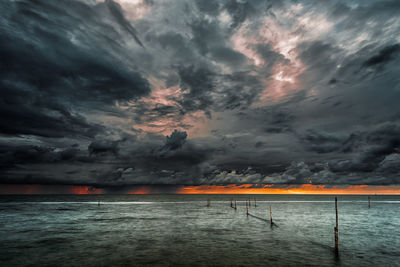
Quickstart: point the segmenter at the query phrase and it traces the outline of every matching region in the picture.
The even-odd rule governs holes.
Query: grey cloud
[[[381,49],[377,55],[373,56],[363,63],[363,66],[367,67],[369,66],[380,65],[384,64],[389,61],[394,59],[396,55],[400,50],[400,46],[399,44],[395,44],[384,48],[382,50]]]
[[[212,49],[211,48],[210,54],[211,52],[211,57],[217,61],[226,63],[228,65],[238,65],[243,64],[246,60],[245,56],[242,54],[230,48],[226,47],[216,47]]]
[[[25,164],[32,163],[36,164],[45,163],[54,163],[64,161],[70,161],[75,159],[80,153],[79,148],[73,147],[69,147],[57,148],[48,146],[30,145],[19,145],[3,143],[0,146],[1,155],[0,160],[0,169],[9,169],[14,167],[19,164]]]
[[[104,153],[111,153],[115,155],[117,155],[119,150],[118,144],[119,146],[119,141],[99,140],[100,141],[95,141],[91,143],[88,147],[89,155],[94,155]]]
[[[205,2],[201,0],[196,0],[195,2],[197,7],[200,11],[210,15],[215,16],[219,13],[220,6],[218,2],[216,1],[209,1]]]
[[[250,16],[255,13],[254,7],[252,6],[250,1],[242,1],[244,2],[231,0],[229,2],[228,0],[224,7],[229,13],[232,17],[233,21],[231,27],[234,28],[238,27],[242,23],[243,23],[248,16]]]
[[[180,68],[179,72],[181,87],[189,90],[189,94],[185,95],[185,98],[182,104],[183,104],[186,110],[207,110],[213,103],[212,99],[209,93],[214,90],[214,73],[208,69],[204,68],[196,68],[192,66],[188,66],[190,67]]]
[[[62,1],[57,4],[40,1],[32,2],[18,1],[3,3],[3,18],[0,22],[3,28],[8,30],[2,32],[0,49],[1,61],[1,88],[2,95],[1,128],[3,133],[14,134],[27,134],[47,136],[62,136],[66,134],[79,134],[93,136],[100,128],[94,124],[86,122],[82,115],[72,115],[69,109],[104,109],[104,105],[113,105],[116,100],[129,100],[141,95],[148,93],[150,89],[148,83],[139,73],[127,70],[121,66],[121,61],[108,51],[115,50],[126,53],[115,41],[111,41],[109,36],[99,34],[98,30],[106,32],[113,28],[101,19],[102,3],[94,6],[75,1],[68,3]],[[123,39],[117,32],[110,31],[114,40]],[[107,5],[116,5],[108,0]],[[81,15],[80,21],[75,17]]]
[[[122,27],[132,36],[139,45],[143,47],[142,43],[138,37],[138,33],[137,32],[130,23],[125,17],[121,8],[119,4],[116,3],[112,0],[105,0],[105,4],[106,4],[109,10],[112,15],[121,26]]]
[[[187,137],[187,133],[185,132],[180,132],[176,130],[173,131],[171,135],[166,137],[166,143],[165,141],[164,149],[171,150],[176,150],[182,147]]]
[[[307,145],[310,149],[318,153],[327,153],[335,151],[340,150],[344,141],[343,138],[325,133],[321,132],[318,132],[314,130],[309,130],[302,136],[301,137],[302,139]]]
[[[291,164],[280,177],[281,181],[279,182],[283,183],[282,182],[290,184],[303,184],[308,182],[312,173],[309,168],[308,165],[303,162],[292,162]]]
[[[377,171],[380,172],[387,174],[387,173],[394,174],[399,174],[400,172],[400,158],[399,153],[394,153],[387,155],[379,164]]]
[[[281,54],[277,52],[272,48],[270,44],[258,44],[252,46],[253,48],[257,53],[257,54],[261,56],[265,63],[265,69],[267,72],[267,74],[270,74],[271,70],[277,63],[281,63],[285,65],[289,64],[289,60],[287,59]]]
[[[105,129],[100,125],[88,122],[84,117],[78,114],[72,114],[62,106],[57,106],[46,103],[29,103],[32,100],[27,100],[25,96],[20,95],[16,96],[12,95],[7,95],[0,103],[2,104],[0,108],[0,129],[1,133],[9,135],[18,135],[22,134],[27,135],[34,135],[46,137],[84,136],[88,137],[92,137]],[[7,93],[6,88],[2,93]],[[21,101],[28,102],[28,103],[20,103]]]
[[[214,46],[219,43],[223,43],[224,41],[219,25],[215,22],[210,21],[206,20],[194,20],[190,25],[192,32],[193,36],[192,41],[202,55],[206,55],[210,50]]]
[[[50,2],[42,0],[32,1],[1,1],[0,34],[0,150],[1,182],[14,183],[84,184],[117,187],[139,184],[266,184],[399,184],[398,171],[400,96],[397,61],[399,54],[398,1],[334,2],[306,1],[147,1],[132,9],[123,3],[79,0]],[[276,77],[280,72],[288,81]],[[261,64],[255,64],[254,58],[260,59]]]

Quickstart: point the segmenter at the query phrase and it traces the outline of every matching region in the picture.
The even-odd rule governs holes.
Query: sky
[[[400,1],[310,1],[228,0],[224,1],[144,0],[11,0],[0,2],[0,184],[17,185],[39,184],[53,186],[69,185],[91,188],[119,188],[143,185],[166,185],[205,186],[244,185],[259,189],[269,185],[323,185],[328,188],[344,184],[356,189],[358,185],[400,186]]]

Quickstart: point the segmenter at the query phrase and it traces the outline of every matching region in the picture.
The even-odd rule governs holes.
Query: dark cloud
[[[75,160],[78,156],[80,152],[80,148],[68,146],[70,147],[57,148],[53,147],[36,145],[18,145],[5,143],[1,143],[0,146],[1,155],[0,160],[0,169],[7,170],[20,164],[31,164],[50,163],[54,163],[63,161],[67,161],[67,162]]]
[[[187,133],[185,132],[180,132],[176,130],[174,130],[174,131],[171,135],[166,137],[166,141],[164,147],[162,148],[169,150],[176,150],[182,147],[185,142],[187,137]]]
[[[214,16],[218,14],[219,13],[220,5],[216,2],[218,1],[213,1],[205,2],[201,0],[196,0],[195,3],[200,12],[203,12],[210,15]]]
[[[253,49],[257,52],[257,54],[261,56],[265,63],[265,69],[267,73],[271,72],[271,68],[272,68],[278,63],[284,64],[288,64],[289,62],[283,55],[273,50],[273,49],[270,44],[266,44],[262,43],[264,44],[258,44],[254,45]]]
[[[214,91],[214,73],[206,68],[197,68],[193,66],[189,66],[180,69],[179,71],[180,83],[182,88],[189,91],[189,93],[185,95],[185,97],[182,103],[186,110],[192,111],[193,110],[207,110],[213,103],[212,97],[210,96],[210,92]]]
[[[124,187],[141,184],[266,184],[399,184],[400,116],[399,64],[398,20],[399,1],[334,1],[330,2],[312,1],[151,1],[126,2],[115,0],[32,1],[17,0],[0,2],[0,153],[0,183],[76,184],[110,187],[121,193]]]
[[[322,132],[318,132],[314,130],[309,130],[302,136],[301,137],[302,139],[312,151],[314,151],[318,153],[327,153],[339,150],[341,149],[343,141],[343,139],[337,136]]]
[[[295,116],[288,111],[286,110],[282,110],[276,109],[278,110],[273,110],[269,111],[264,115],[267,120],[267,122],[265,128],[264,128],[267,133],[280,133],[292,131],[292,124],[295,120]]]
[[[112,0],[105,0],[105,4],[106,4],[110,12],[117,22],[125,30],[132,36],[139,45],[143,47],[142,43],[138,37],[138,33],[137,32],[130,23],[125,17],[121,8],[119,4],[116,3]]]
[[[206,55],[214,46],[222,42],[223,42],[223,36],[221,36],[221,32],[219,29],[219,25],[215,22],[207,20],[196,20],[191,23],[191,28],[193,36],[192,41],[193,43],[202,55]]]
[[[119,150],[118,144],[119,146],[119,141],[111,141],[105,140],[101,140],[99,141],[95,141],[91,143],[88,147],[89,155],[93,155],[105,153],[111,153],[115,155],[117,155]]]
[[[115,101],[128,100],[147,93],[150,89],[147,81],[138,73],[123,68],[120,60],[112,56],[111,50],[119,50],[117,40],[125,40],[116,32],[111,32],[114,40],[107,36],[98,33],[109,31],[109,25],[100,18],[104,11],[103,3],[93,6],[74,1],[70,3],[62,1],[56,4],[43,1],[17,1],[3,4],[2,12],[5,19],[0,22],[6,30],[0,36],[0,78],[2,96],[0,118],[0,131],[6,134],[26,134],[52,137],[70,135],[94,136],[101,128],[92,123],[87,122],[83,116],[73,113],[70,109],[104,109],[104,105],[113,105]],[[128,28],[127,21],[122,21],[123,15],[117,5],[110,0],[106,4],[112,15],[110,19],[116,17],[116,23],[122,25],[124,29],[131,31],[134,28]]]
[[[89,137],[93,137],[104,129],[102,126],[88,122],[84,117],[77,114],[72,114],[62,106],[53,105],[50,103],[19,103],[23,101],[29,102],[33,99],[26,99],[29,95],[13,97],[9,95],[0,101],[1,105],[0,110],[0,129],[1,133],[9,135],[18,135],[22,134],[27,135],[34,135],[46,137],[84,136]]]
[[[399,44],[395,44],[384,48],[382,50],[381,49],[377,55],[373,56],[363,63],[363,66],[367,67],[371,66],[384,64],[389,61],[393,59],[394,59],[395,55],[400,51],[400,46]]]
[[[214,60],[228,64],[239,65],[245,62],[246,60],[245,56],[242,54],[233,50],[233,49],[226,47],[214,47],[210,52],[211,56]]]
[[[229,0],[224,6],[229,13],[232,17],[232,22],[231,27],[235,28],[239,26],[240,26],[240,24],[244,22],[247,17],[252,15],[255,11],[253,7],[250,2],[246,1],[239,1]]]

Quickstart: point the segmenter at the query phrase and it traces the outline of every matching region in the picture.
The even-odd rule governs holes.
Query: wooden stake
[[[254,198],[254,207],[257,207],[256,200],[256,198]]]
[[[230,206],[233,207],[232,199],[230,199]]]
[[[368,196],[368,208],[370,208],[370,196]]]
[[[335,203],[336,219],[336,226],[334,228],[335,247],[335,252],[338,256],[339,251],[338,250],[338,245],[339,241],[338,236],[338,210],[337,201],[337,197],[335,197]]]
[[[235,202],[234,209],[237,210],[237,204],[235,199],[235,201],[234,204]]]
[[[248,214],[248,200],[246,200],[246,214],[248,217],[249,212]]]
[[[272,212],[272,208],[270,204],[270,221],[271,227],[273,225]]]
[[[207,207],[210,207],[210,199],[207,199]]]

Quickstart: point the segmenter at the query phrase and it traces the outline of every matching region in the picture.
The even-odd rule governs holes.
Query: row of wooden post
[[[335,207],[336,223],[334,229],[335,250],[336,255],[340,254],[339,253],[339,243],[338,224],[338,204],[337,197],[335,197]],[[251,202],[250,203],[250,199],[246,200],[246,215],[248,218],[249,214],[248,210]],[[270,221],[271,227],[274,225],[272,217],[272,207],[270,204]],[[234,203],[234,207],[233,205],[233,201],[231,198],[230,202],[230,206],[236,210],[237,208],[237,204],[235,199]],[[370,196],[368,196],[368,208],[370,208],[371,207],[370,202]],[[210,207],[210,201],[211,200],[207,199],[207,207]],[[254,207],[256,207],[256,200],[254,197]]]
[[[248,200],[246,200],[246,215],[248,218],[249,214],[248,209],[250,205],[250,199],[248,203]],[[270,221],[271,227],[274,225],[272,217],[272,207],[270,204]],[[254,199],[254,205],[256,208],[256,199]],[[236,200],[235,202],[235,210],[236,208]]]

